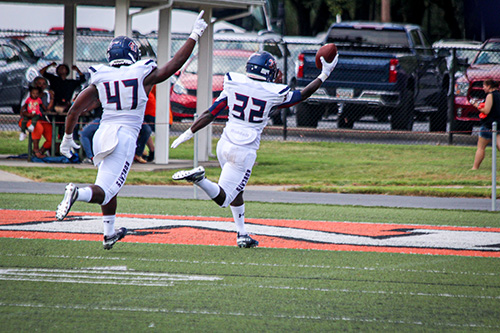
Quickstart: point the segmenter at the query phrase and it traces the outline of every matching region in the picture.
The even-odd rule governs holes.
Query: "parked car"
[[[454,50],[457,61],[456,75],[459,76],[469,65],[471,63],[481,47],[482,43],[478,41],[466,40],[443,39],[433,43],[432,48],[437,51],[441,50],[445,50],[449,52],[447,52],[446,61],[448,70],[452,71],[453,50]]]
[[[327,33],[324,43],[335,43],[340,55],[338,64],[334,72],[307,101],[296,106],[297,126],[316,127],[323,115],[338,113],[337,124],[339,128],[353,128],[354,123],[366,115],[373,115],[378,121],[386,121],[390,115],[391,130],[412,130],[416,112],[429,114],[431,131],[445,131],[447,123],[447,107],[446,94],[449,83],[444,57],[434,53],[420,26],[371,22],[347,21],[332,24]],[[314,65],[317,49],[305,50],[299,55],[299,66],[297,76],[297,87],[303,88],[319,75],[321,71]]]
[[[112,34],[109,34],[100,32],[95,34],[83,33],[77,34],[76,49],[76,64],[80,70],[88,75],[88,68],[93,65],[102,64],[107,64],[106,54],[109,44],[114,37]],[[52,62],[60,63],[63,58],[63,53],[64,41],[61,35],[47,50],[44,55],[39,61],[37,65],[39,70],[40,69]],[[147,38],[141,35],[136,35],[132,37],[138,44],[141,51],[142,59],[151,58],[156,58],[156,55]],[[55,70],[54,68],[49,70]]]
[[[483,88],[483,81],[486,79],[492,79],[500,81],[500,38],[491,38],[482,44],[480,50],[475,57],[470,65],[461,76],[456,79],[454,90],[454,117],[452,125],[452,130],[467,133],[471,132],[474,125],[479,124],[479,111],[469,102],[472,100],[485,100],[485,95]]]
[[[173,119],[177,121],[184,119],[192,119],[196,112],[197,94],[197,79],[198,57],[194,55],[183,68],[171,90],[170,97]],[[246,69],[246,63],[249,57],[254,52],[247,50],[223,49],[217,49],[213,51],[213,77],[212,81],[213,101],[219,96],[223,89],[224,75],[228,72],[234,72],[245,73]],[[220,120],[228,118],[227,109],[216,118]]]
[[[20,40],[9,38],[0,38],[0,107],[12,107],[14,113],[20,113],[21,101],[27,89],[29,84],[38,74],[35,65],[38,59],[30,48]]]

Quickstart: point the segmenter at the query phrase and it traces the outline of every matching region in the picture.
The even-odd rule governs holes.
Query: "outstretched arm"
[[[144,83],[145,91],[149,93],[153,85],[165,81],[179,70],[184,64],[190,56],[199,38],[203,33],[207,26],[207,24],[202,18],[204,11],[202,10],[199,14],[193,26],[192,32],[189,38],[174,56],[174,57],[163,66],[154,70],[145,78]]]
[[[314,80],[305,87],[301,92],[301,101],[303,101],[310,97],[322,84],[330,75],[334,69],[338,61],[338,53],[331,63],[327,63],[323,57],[321,57],[322,71],[320,75]]]
[[[209,111],[211,110],[206,110],[193,124],[190,128],[183,133],[172,143],[171,148],[175,148],[182,143],[191,139],[196,132],[202,129],[211,123],[215,118],[215,116]]]

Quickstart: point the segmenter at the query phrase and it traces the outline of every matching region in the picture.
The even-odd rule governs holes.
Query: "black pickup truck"
[[[425,118],[429,116],[431,131],[446,131],[447,119],[447,102],[446,98],[449,82],[444,55],[436,54],[419,26],[409,25],[351,21],[332,24],[327,33],[324,43],[335,43],[339,52],[339,62],[333,73],[323,84],[321,88],[305,102],[296,106],[297,126],[316,127],[322,116],[338,113],[338,128],[353,128],[355,122],[365,115],[373,115],[378,121],[390,121],[392,130],[412,130],[415,117]],[[319,75],[320,71],[315,65],[315,55],[317,50],[306,50],[300,54],[297,75],[297,88],[302,88]]]

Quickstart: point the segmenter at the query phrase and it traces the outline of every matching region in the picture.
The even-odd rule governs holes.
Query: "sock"
[[[104,216],[103,214],[103,222],[104,232],[104,236],[113,236],[115,233],[114,225],[115,223],[115,219],[116,215],[110,215]]]
[[[85,187],[83,188],[78,188],[78,192],[77,201],[79,201],[90,202],[93,193],[91,188],[89,187]]]
[[[237,232],[241,235],[245,235],[249,234],[246,231],[244,221],[245,206],[244,204],[240,206],[230,206],[236,226]]]
[[[215,198],[220,192],[220,190],[219,185],[211,181],[206,178],[203,178],[203,179],[197,182],[195,182],[195,185],[199,186],[200,188],[204,190],[211,199]]]

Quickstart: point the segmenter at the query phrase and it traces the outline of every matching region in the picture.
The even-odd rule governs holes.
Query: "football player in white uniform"
[[[191,54],[197,42],[208,24],[202,19],[203,10],[195,21],[191,35],[175,56],[162,67],[157,67],[156,62],[152,60],[140,60],[140,50],[132,39],[124,36],[117,37],[112,40],[107,51],[109,66],[101,65],[88,68],[91,75],[89,87],[80,93],[69,111],[65,125],[65,134],[59,150],[64,156],[71,157],[71,149],[80,147],[74,142],[72,133],[79,117],[82,112],[102,106],[103,112],[99,128],[93,138],[94,163],[98,168],[95,184],[80,189],[71,183],[66,186],[64,197],[57,209],[56,218],[63,221],[75,201],[83,201],[101,205],[104,229],[104,249],[110,250],[116,242],[124,237],[128,231],[124,228],[114,230],[118,193],[125,182],[134,158],[137,138],[143,121],[148,95],[154,85],[166,80],[182,67]]]
[[[330,64],[321,57],[322,67],[322,73],[301,91],[293,91],[286,85],[274,83],[279,72],[274,57],[266,52],[252,54],[247,61],[246,70],[246,75],[232,72],[226,74],[224,80],[224,89],[213,105],[198,118],[189,129],[182,134],[172,143],[171,147],[175,148],[180,144],[188,140],[198,131],[211,123],[222,110],[228,108],[229,117],[220,140],[217,145],[217,156],[222,169],[218,184],[216,184],[205,177],[205,171],[202,166],[189,170],[178,171],[172,176],[174,180],[187,180],[202,188],[219,206],[224,207],[230,205],[237,230],[237,246],[247,248],[258,246],[258,241],[250,237],[245,228],[244,221],[245,207],[243,197],[243,191],[250,177],[260,143],[261,134],[268,121],[270,113],[274,108],[282,108],[294,105],[310,97],[321,85],[332,72],[338,61],[338,54]]]

